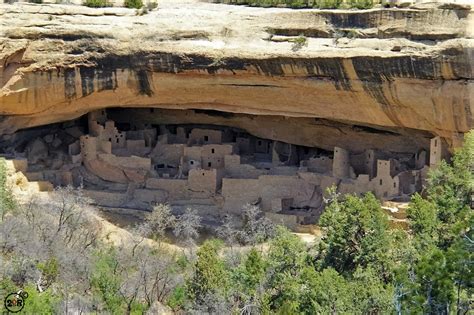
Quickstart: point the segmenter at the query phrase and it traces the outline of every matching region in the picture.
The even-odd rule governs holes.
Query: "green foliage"
[[[243,262],[236,268],[232,274],[232,286],[243,298],[250,297],[255,295],[258,287],[263,281],[266,272],[267,264],[262,255],[254,248],[252,248],[245,258]]]
[[[303,278],[307,280],[307,285],[304,290],[302,307],[308,310],[310,314],[346,313],[350,311],[350,296],[349,283],[337,271],[332,268],[327,268],[318,273],[314,268],[308,267],[304,271]]]
[[[474,242],[471,241],[474,239],[474,232],[472,228],[462,237],[464,238],[459,239],[450,247],[446,253],[446,258],[449,263],[451,271],[450,279],[453,281],[455,288],[455,297],[456,309],[460,314],[472,307],[470,304],[474,295],[474,273],[472,270],[472,265],[474,261]],[[470,226],[474,228],[474,220],[472,217],[471,220]]]
[[[187,296],[198,303],[203,303],[208,295],[218,294],[225,295],[227,287],[228,274],[223,260],[219,257],[218,252],[222,245],[221,241],[213,240],[207,240],[200,248],[197,253],[198,258],[194,266],[194,272],[192,278],[187,281],[186,288]]]
[[[145,304],[134,301],[131,306],[130,313],[130,315],[141,315],[146,314],[147,309],[148,309],[146,305]]]
[[[268,256],[271,263],[271,267],[278,272],[295,272],[303,267],[306,257],[306,249],[304,244],[300,239],[300,238],[290,232],[285,228],[279,226],[275,237],[271,241]]]
[[[408,216],[414,239],[415,246],[419,249],[419,255],[412,264],[402,265],[397,276],[396,285],[398,308],[402,311],[413,313],[463,313],[467,311],[469,300],[473,294],[474,275],[471,267],[474,260],[473,251],[474,247],[473,238],[474,217],[472,211],[469,207],[470,195],[472,191],[474,160],[474,132],[472,131],[465,135],[465,145],[454,154],[452,166],[443,161],[439,166],[430,172],[428,180],[427,199],[422,199],[418,194],[413,197],[408,210]]]
[[[261,254],[253,247],[247,256],[245,261],[243,265],[246,277],[245,281],[247,288],[254,288],[262,281],[265,274],[266,264]]]
[[[304,8],[336,9],[341,8],[346,4],[341,0],[215,0],[215,2],[225,3],[230,4],[237,4],[254,6],[267,7],[285,7],[297,9]],[[373,4],[372,0],[350,0],[347,4],[347,8],[351,8],[366,9],[371,8]]]
[[[119,294],[121,280],[118,271],[118,263],[116,253],[112,248],[110,250],[97,253],[98,258],[94,267],[91,282],[93,289],[97,295],[101,297],[101,299],[105,304],[106,309],[110,312],[114,314],[123,312],[123,302]]]
[[[349,1],[349,5],[351,8],[364,9],[369,9],[373,7],[373,1],[371,0],[351,0]]]
[[[415,268],[415,272],[417,276],[416,280],[413,284],[412,295],[409,300],[411,311],[427,313],[442,313],[454,298],[454,284],[451,278],[451,271],[448,265],[449,263],[446,259],[445,253],[441,250],[435,248],[423,255]]]
[[[431,170],[429,174],[427,192],[428,196],[426,200],[416,195],[413,198],[408,213],[413,231],[418,241],[426,243],[430,239],[439,247],[446,249],[453,244],[462,232],[469,228],[469,219],[473,214],[469,207],[470,200],[473,189],[474,177],[474,132],[472,131],[465,135],[465,145],[454,154],[452,166],[443,160],[439,166]]]
[[[339,8],[343,1],[341,0],[315,0],[315,4],[314,7],[322,9],[335,9]]]
[[[270,272],[267,281],[269,286],[274,289],[269,292],[270,296],[270,307],[277,310],[283,307],[295,306],[294,302],[299,300],[301,281],[301,274],[307,265],[308,257],[305,245],[299,238],[284,228],[278,226],[275,238],[270,243],[270,247],[268,253],[268,261]]]
[[[72,296],[81,296],[87,305],[83,313],[94,312],[116,314],[144,314],[154,301],[166,302],[175,312],[230,314],[467,314],[474,291],[474,216],[469,204],[473,188],[474,152],[474,132],[465,135],[466,143],[452,158],[452,166],[444,162],[429,174],[428,185],[423,195],[414,195],[407,211],[410,230],[389,229],[387,216],[373,195],[339,197],[333,189],[330,193],[330,201],[320,220],[323,233],[321,242],[312,248],[284,228],[278,227],[275,233],[268,234],[270,241],[259,250],[255,248],[230,255],[217,240],[206,241],[198,250],[197,257],[173,256],[167,252],[142,246],[142,236],[132,252],[125,248],[105,249],[103,244],[93,241],[95,233],[85,240],[93,250],[86,251],[80,246],[79,260],[64,264],[73,257],[75,247],[62,242],[90,233],[90,224],[77,214],[83,205],[67,188],[55,192],[62,197],[39,211],[34,207],[26,209],[16,204],[7,186],[5,163],[0,160],[0,203],[3,219],[0,223],[0,294],[17,291],[23,285],[29,294],[25,308],[25,314],[66,313],[62,308],[67,297],[60,294],[66,288]],[[175,226],[169,211],[152,213],[140,233],[161,239],[165,230]],[[195,239],[200,224],[198,215],[187,210],[187,216],[181,217],[178,232],[186,239]],[[258,236],[264,225],[254,210],[244,217],[244,233],[259,241]],[[82,274],[72,277],[67,267],[83,268]],[[36,283],[40,274],[42,292],[37,292]],[[28,237],[21,238],[25,230],[29,231]],[[21,234],[12,234],[17,226]]]
[[[0,158],[0,222],[2,221],[7,213],[12,211],[16,209],[17,207],[15,200],[11,191],[7,184],[7,172],[5,160],[2,158]]]
[[[390,313],[393,307],[393,287],[384,283],[372,269],[358,269],[354,274],[352,278],[345,278],[332,268],[326,268],[319,272],[313,268],[307,267],[302,277],[304,280],[303,293],[301,299],[300,312],[307,314],[330,314],[334,313],[343,314],[377,314]]]
[[[4,298],[9,294],[13,292],[17,292],[18,288],[14,282],[9,278],[0,277],[0,296]],[[0,311],[3,315],[4,310],[4,306],[3,303],[0,303]]]
[[[345,199],[340,202],[334,194],[332,202],[328,206],[320,219],[320,225],[326,233],[320,244],[322,267],[331,267],[342,273],[350,273],[354,271],[359,267],[365,268],[370,266],[379,272],[383,276],[388,277],[387,270],[390,259],[388,257],[390,242],[388,231],[388,220],[386,215],[382,210],[379,202],[372,193],[368,193],[362,198],[352,195],[348,195]]]
[[[407,212],[407,216],[409,220],[410,227],[413,233],[419,249],[424,249],[429,246],[435,245],[437,243],[438,227],[440,223],[438,219],[436,206],[427,200],[422,198],[419,194],[415,194],[412,198]]]
[[[144,6],[142,0],[125,0],[124,2],[124,6],[128,8],[132,8],[139,9],[143,7]]]
[[[60,301],[60,297],[55,295],[49,290],[47,290],[41,293],[37,291],[35,285],[29,285],[23,289],[28,293],[28,297],[25,302],[25,306],[21,313],[30,314],[54,314],[57,307]]]
[[[84,5],[88,7],[98,8],[111,6],[110,5],[107,1],[108,0],[85,0],[83,4]]]
[[[300,36],[292,40],[293,44],[292,49],[293,51],[297,51],[308,45],[307,39],[305,36],[301,35]]]
[[[55,281],[59,274],[59,265],[58,261],[56,257],[52,257],[47,260],[47,261],[39,263],[38,264],[37,268],[41,271],[47,286],[48,287]]]
[[[474,131],[465,134],[465,143],[463,147],[456,152],[453,158],[453,165],[451,166],[444,161],[437,167],[430,171],[428,182],[428,200],[436,207],[438,218],[440,221],[439,229],[440,239],[440,246],[446,248],[450,246],[462,230],[466,229],[469,216],[472,216],[472,212],[469,208],[470,200],[474,185]]]
[[[349,290],[352,296],[351,303],[353,303],[353,312],[363,314],[374,314],[391,313],[393,306],[393,293],[394,289],[390,283],[385,283],[380,278],[377,271],[371,268],[358,268],[353,276],[353,281],[350,282]]]
[[[41,293],[37,291],[37,290],[34,284],[30,284],[21,289],[28,293],[28,297],[25,301],[25,305],[21,313],[22,314],[54,314],[61,300],[61,297],[52,293],[52,291],[48,290]],[[16,285],[9,279],[2,279],[0,282],[0,295],[2,299],[9,294],[14,292],[18,292],[20,288]],[[3,314],[7,314],[6,309],[5,311],[3,300],[0,304],[0,311]]]
[[[178,310],[184,307],[186,300],[186,291],[185,287],[181,286],[179,286],[174,289],[167,302],[167,305],[173,309],[174,310]]]

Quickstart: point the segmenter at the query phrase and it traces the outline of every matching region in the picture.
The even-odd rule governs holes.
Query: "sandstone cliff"
[[[151,107],[167,109],[215,110],[240,114],[264,115],[273,125],[284,124],[284,119],[269,116],[304,117],[304,125],[318,125],[320,138],[323,143],[325,131],[333,142],[321,146],[330,148],[335,140],[350,148],[365,140],[378,139],[381,146],[402,151],[404,143],[427,147],[429,137],[440,134],[451,147],[458,145],[463,133],[473,127],[474,97],[474,13],[467,6],[419,5],[404,9],[376,9],[365,11],[330,11],[252,8],[214,4],[188,0],[162,0],[157,10],[140,16],[135,10],[113,8],[93,9],[77,6],[18,4],[0,6],[0,133],[7,134],[20,129],[73,119],[95,109],[111,107]],[[311,132],[300,138],[295,137],[299,123],[291,122],[290,135],[284,129],[273,132],[263,131],[250,123],[228,120],[226,124],[251,129],[258,135],[303,145],[316,145]]]

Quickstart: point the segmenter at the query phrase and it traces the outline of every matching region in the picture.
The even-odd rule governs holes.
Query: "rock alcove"
[[[28,180],[45,183],[45,189],[65,185],[82,186],[86,195],[101,207],[149,210],[157,203],[169,203],[178,213],[186,207],[193,207],[206,217],[217,220],[227,214],[239,214],[246,204],[258,205],[268,217],[295,229],[299,226],[315,223],[324,207],[323,198],[326,189],[334,185],[343,193],[363,193],[371,191],[381,200],[403,201],[416,191],[420,191],[429,166],[449,155],[442,139],[423,132],[406,129],[397,131],[312,118],[297,118],[229,113],[211,110],[174,110],[154,108],[113,108],[94,111],[74,120],[21,130],[9,135],[4,135],[0,144],[3,156],[24,162],[24,174]]]

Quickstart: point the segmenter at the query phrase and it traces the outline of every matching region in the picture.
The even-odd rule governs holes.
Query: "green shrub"
[[[339,8],[342,3],[342,0],[316,0],[314,5],[316,8],[325,9],[335,9]]]
[[[85,0],[85,2],[83,4],[88,7],[98,8],[110,6],[109,5],[107,1],[108,0]]]
[[[170,309],[177,310],[178,310],[182,308],[185,304],[186,300],[186,292],[184,287],[182,286],[177,286],[172,292],[169,298],[168,297],[167,305],[172,308]]]
[[[246,5],[262,7],[278,7],[301,8],[311,8],[311,7],[323,9],[339,9],[337,8],[345,9],[352,8],[363,9],[367,9],[372,8],[374,4],[372,0],[349,0],[344,3],[343,0],[252,0],[248,1],[244,0],[214,0],[213,2],[228,4]],[[381,0],[376,2],[384,4],[387,0]]]
[[[304,35],[300,35],[300,36],[290,41],[294,42],[293,43],[292,48],[293,51],[297,51],[308,45],[307,39]]]
[[[150,1],[149,3],[148,1],[147,8],[150,11],[156,8],[157,8],[158,4],[156,1]]]
[[[4,220],[5,215],[9,212],[13,212],[17,209],[17,205],[15,199],[11,190],[7,183],[7,170],[5,160],[2,158],[0,158],[0,222]]]
[[[139,9],[143,7],[144,6],[142,0],[125,0],[124,2],[124,6],[128,8],[132,8]]]
[[[24,288],[27,293],[28,293],[28,297],[25,303],[25,306],[21,313],[30,314],[54,314],[56,309],[60,302],[60,297],[54,294],[51,290],[47,290],[42,293],[38,292],[34,284],[31,284]]]
[[[352,8],[363,9],[369,9],[373,7],[373,1],[371,0],[350,0],[349,3],[349,4]]]

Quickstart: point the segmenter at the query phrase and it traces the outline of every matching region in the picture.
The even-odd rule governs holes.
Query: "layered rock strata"
[[[332,11],[250,8],[192,1],[171,1],[163,0],[156,11],[139,17],[134,10],[112,8],[92,9],[76,6],[17,4],[0,6],[0,134],[9,134],[21,129],[74,119],[92,110],[113,107],[214,110],[231,113],[264,116],[269,122],[286,124],[277,117],[287,117],[291,129],[293,118],[303,118],[304,126],[325,124],[330,139],[336,130],[355,129],[341,138],[341,147],[351,146],[351,139],[363,138],[368,129],[391,133],[398,151],[411,150],[414,145],[427,148],[429,137],[440,135],[451,148],[460,144],[463,133],[473,127],[473,79],[474,17],[469,7],[458,6],[453,8],[440,5],[421,5],[403,9],[377,9],[365,11]],[[320,135],[320,144],[303,136],[290,142],[302,145],[332,146]],[[264,135],[272,140],[282,140],[284,135]],[[377,146],[377,139],[369,137],[367,146]]]

